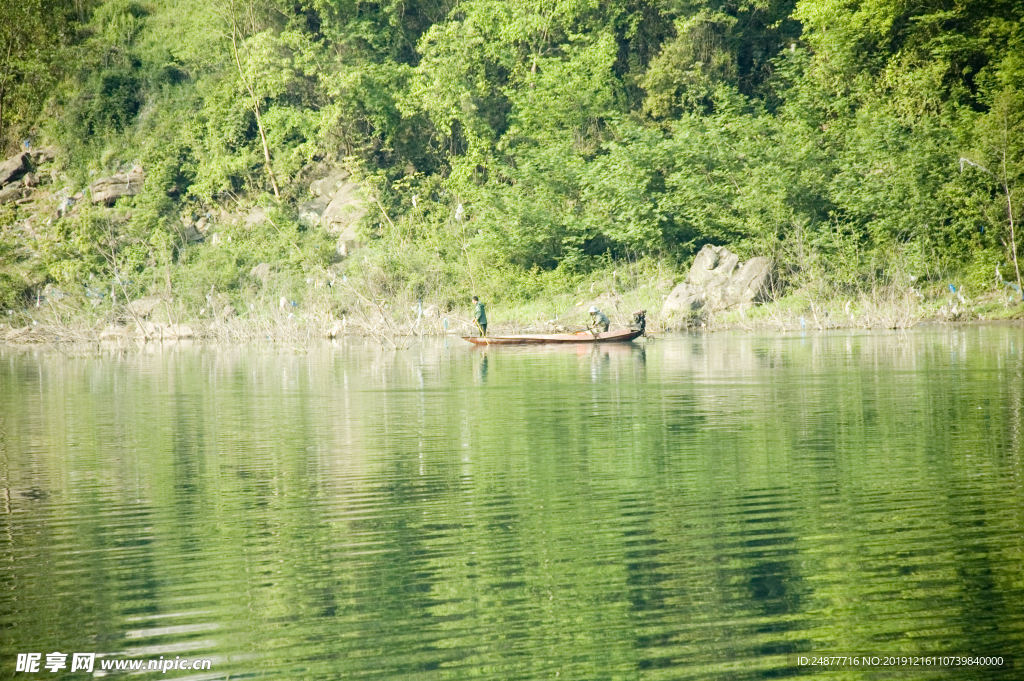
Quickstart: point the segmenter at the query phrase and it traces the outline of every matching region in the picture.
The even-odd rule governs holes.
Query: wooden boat
[[[628,329],[619,331],[612,331],[596,334],[589,331],[584,331],[576,333],[550,334],[528,334],[501,336],[479,337],[462,337],[467,341],[481,346],[498,345],[519,345],[573,343],[602,343],[629,342],[644,334],[643,330]]]
[[[478,337],[462,337],[467,341],[480,346],[501,345],[569,344],[630,342],[645,333],[645,311],[639,311],[633,314],[634,326],[626,330],[597,333],[588,330],[575,333],[547,334],[526,334],[502,336]]]

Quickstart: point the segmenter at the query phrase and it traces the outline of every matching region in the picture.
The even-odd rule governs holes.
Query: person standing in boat
[[[479,329],[482,337],[486,337],[487,323],[488,325],[485,308],[485,304],[479,301],[479,298],[474,294],[471,299],[474,304],[474,308],[473,315]]]
[[[610,321],[607,315],[596,306],[591,306],[589,310],[592,320],[590,329],[594,331],[603,333],[609,331]]]

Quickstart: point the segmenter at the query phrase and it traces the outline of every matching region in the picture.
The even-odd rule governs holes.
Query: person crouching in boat
[[[592,320],[590,327],[590,330],[600,333],[606,332],[609,330],[610,322],[609,317],[596,306],[591,306],[589,310]]]
[[[485,308],[485,304],[479,301],[478,297],[475,294],[471,299],[474,304],[474,310],[473,315],[480,332],[481,337],[486,337],[487,323],[488,325]]]

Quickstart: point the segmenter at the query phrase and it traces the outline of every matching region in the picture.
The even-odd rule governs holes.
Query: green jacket
[[[474,307],[474,317],[477,322],[482,326],[487,324],[487,320],[484,303],[478,301]]]
[[[596,314],[592,315],[593,321],[593,327],[601,329],[602,332],[607,332],[610,325],[610,320],[604,312],[599,310]]]

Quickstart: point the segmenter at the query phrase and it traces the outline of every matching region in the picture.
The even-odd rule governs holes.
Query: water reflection
[[[476,349],[446,342],[422,343],[397,354],[358,342],[325,344],[300,352],[262,348],[146,346],[146,352],[75,356],[4,350],[0,356],[0,543],[4,653],[32,650],[211,657],[216,677],[251,675],[291,678],[542,678],[746,679],[802,675],[786,661],[789,652],[1022,652],[1024,605],[1020,423],[1024,360],[1018,327],[979,327],[904,334],[711,335],[670,338],[643,345]],[[925,671],[919,678],[957,678],[956,671]]]
[[[481,384],[486,383],[487,379],[488,358],[486,352],[483,352],[479,362],[478,376],[478,380]]]

